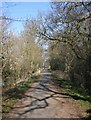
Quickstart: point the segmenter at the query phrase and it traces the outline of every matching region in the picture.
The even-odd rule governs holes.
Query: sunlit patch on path
[[[77,118],[81,117],[78,110],[74,106],[70,101],[70,97],[62,94],[59,92],[59,88],[53,83],[51,75],[52,74],[47,71],[43,71],[45,72],[41,73],[41,77],[37,80],[36,81],[28,91],[24,94],[23,98],[18,101],[18,102],[13,108],[11,113],[9,113],[9,117],[14,118]]]

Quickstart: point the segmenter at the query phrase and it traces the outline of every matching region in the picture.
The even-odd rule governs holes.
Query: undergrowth
[[[54,74],[53,75],[53,79],[56,84],[60,87],[61,92],[68,96],[69,96],[76,101],[79,105],[80,109],[84,109],[86,112],[86,110],[91,108],[91,96],[89,95],[88,94],[84,89],[76,85],[71,81],[73,80],[66,80],[59,77],[58,75]]]
[[[28,78],[27,81],[24,81],[17,84],[14,88],[10,89],[3,93],[2,98],[2,112],[4,113],[8,113],[12,108],[17,101],[23,97],[25,92],[30,88],[32,84],[35,80],[36,79],[39,77],[38,75],[34,75],[34,76]]]

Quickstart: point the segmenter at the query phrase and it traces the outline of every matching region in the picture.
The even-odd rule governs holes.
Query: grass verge
[[[91,96],[88,95],[84,90],[85,89],[80,88],[80,87],[75,85],[71,80],[67,80],[60,78],[57,74],[53,74],[53,78],[54,82],[62,89],[60,89],[62,93],[65,93],[63,94],[70,96],[73,100],[74,98],[75,103],[78,104],[79,107],[81,111],[86,111],[83,113],[85,117],[86,116],[89,114],[86,112],[88,109],[91,109]]]
[[[14,88],[10,89],[3,93],[2,98],[2,109],[3,115],[5,113],[9,113],[12,108],[17,101],[22,98],[25,92],[30,88],[32,84],[35,80],[36,79],[40,76],[38,75],[34,75],[30,77],[26,80],[28,81],[23,81],[17,84]]]

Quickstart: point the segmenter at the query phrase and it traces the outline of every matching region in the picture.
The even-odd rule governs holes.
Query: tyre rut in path
[[[70,102],[70,97],[67,96],[62,94],[59,92],[59,88],[54,84],[52,80],[51,73],[50,74],[47,70],[42,73],[41,72],[41,77],[37,80],[36,81],[29,90],[25,93],[23,98],[18,101],[13,107],[12,111],[8,114],[9,118],[79,118],[81,117],[79,112],[77,108]]]

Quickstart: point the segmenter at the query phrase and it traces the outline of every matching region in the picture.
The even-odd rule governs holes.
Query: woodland
[[[44,14],[43,13],[39,13],[37,18],[33,18],[25,20],[24,25],[24,30],[17,36],[12,32],[14,31],[9,31],[8,28],[9,28],[11,23],[15,21],[22,22],[23,20],[16,19],[3,15],[0,18],[0,25],[1,27],[0,32],[1,52],[0,61],[2,65],[1,64],[2,78],[3,88],[3,92],[5,92],[13,87],[17,84],[20,79],[25,79],[30,77],[34,73],[38,71],[39,69],[42,70],[47,67],[52,71],[62,71],[62,72],[67,74],[68,75],[67,79],[69,79],[76,90],[78,88],[78,92],[84,95],[86,95],[86,99],[90,101],[91,103],[90,97],[91,99],[91,2],[51,2],[50,4],[51,10],[48,12]]]

